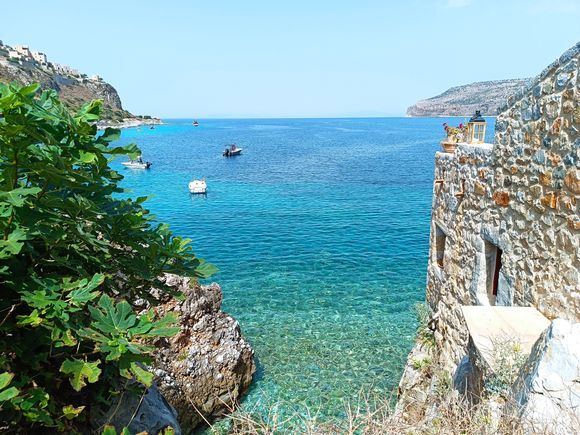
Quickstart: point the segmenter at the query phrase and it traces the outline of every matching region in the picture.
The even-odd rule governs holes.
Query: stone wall
[[[440,152],[436,153],[427,290],[427,300],[438,319],[435,334],[442,364],[452,370],[466,353],[467,335],[460,309],[461,305],[503,305],[534,306],[549,319],[560,317],[575,321],[580,321],[579,253],[580,229],[579,205],[580,185],[580,91],[579,72],[580,46],[579,42],[540,74],[525,91],[509,99],[508,104],[497,118],[494,144],[469,145],[461,143],[453,154]]]

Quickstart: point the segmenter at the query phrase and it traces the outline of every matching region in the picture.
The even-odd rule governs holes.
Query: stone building
[[[438,152],[435,157],[435,174],[427,287],[427,300],[433,311],[440,313],[440,334],[445,336],[444,348],[452,361],[457,361],[461,352],[459,344],[467,341],[460,305],[534,306],[549,319],[559,317],[580,322],[579,252],[580,232],[579,202],[580,196],[580,116],[578,78],[580,42],[541,73],[523,94],[512,97],[504,111],[497,117],[494,144],[459,144],[454,154]]]
[[[558,326],[557,331],[580,331],[580,214],[580,83],[579,79],[580,47],[578,43],[547,68],[522,92],[510,98],[497,120],[493,144],[458,144],[454,152],[436,152],[426,298],[433,314],[430,324],[434,333],[437,363],[449,373],[477,372],[477,360],[490,360],[492,335],[501,330],[522,341],[525,352],[536,360],[527,362],[530,367],[546,357],[542,350],[548,348],[546,328],[555,318],[572,326]],[[575,388],[575,405],[580,413],[580,389],[575,379],[580,369],[580,347],[571,350],[565,365],[574,372],[569,376],[562,374],[558,381],[567,388]],[[421,382],[408,364],[399,388],[403,395]],[[535,382],[530,373],[522,373],[529,387]],[[419,343],[408,360],[422,350]],[[549,362],[541,367],[561,367]],[[564,358],[564,352],[551,358]]]
[[[47,57],[45,53],[40,52],[36,51],[32,51],[31,54],[33,59],[37,62],[43,65],[47,63]]]
[[[16,52],[18,52],[22,57],[26,59],[28,58],[32,58],[32,55],[27,45],[16,45],[14,48]]]

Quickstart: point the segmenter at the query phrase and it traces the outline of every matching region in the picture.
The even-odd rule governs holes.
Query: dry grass
[[[212,434],[267,435],[284,434],[329,435],[340,434],[353,435],[450,434],[476,434],[480,435],[503,434],[510,435],[580,433],[580,423],[576,417],[569,420],[574,422],[564,428],[549,423],[541,427],[525,421],[518,417],[502,415],[500,403],[485,401],[477,405],[471,405],[457,394],[452,392],[444,397],[440,396],[429,405],[424,417],[420,419],[405,417],[405,411],[394,412],[391,400],[377,400],[367,397],[361,397],[357,404],[347,403],[345,407],[346,417],[340,420],[328,421],[320,417],[318,413],[306,409],[294,412],[290,416],[281,410],[287,409],[284,404],[278,403],[268,407],[266,413],[253,410],[235,410],[225,419],[209,428]]]

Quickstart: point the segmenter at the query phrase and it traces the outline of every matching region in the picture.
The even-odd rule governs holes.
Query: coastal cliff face
[[[483,115],[492,116],[496,116],[502,106],[504,106],[509,96],[513,95],[530,83],[532,79],[512,79],[505,80],[478,82],[466,85],[451,88],[439,95],[425,100],[421,100],[407,109],[407,115],[417,117],[460,116],[470,116],[474,114],[476,110],[480,110]]]
[[[160,124],[159,119],[149,117],[145,118],[134,115],[124,109],[119,95],[114,87],[97,76],[88,76],[70,67],[48,62],[45,54],[32,51],[27,46],[19,46],[15,48],[3,44],[0,40],[0,82],[7,83],[16,82],[22,85],[27,85],[33,83],[39,83],[42,90],[51,89],[57,92],[61,101],[69,108],[76,110],[89,101],[99,99],[103,101],[103,105],[101,114],[102,120],[99,125],[103,127],[110,126],[120,127],[147,124]]]
[[[433,388],[433,379],[415,370],[412,362],[423,353],[428,354],[436,366],[461,382],[478,370],[474,355],[476,351],[473,337],[466,324],[464,306],[533,307],[549,320],[567,321],[572,326],[558,327],[558,331],[577,331],[580,318],[579,256],[580,244],[580,91],[579,86],[580,42],[547,68],[524,90],[511,97],[496,121],[494,144],[459,144],[454,153],[436,152],[429,259],[426,297],[433,314],[430,322],[435,348],[426,351],[424,344],[418,344],[412,352],[400,386],[400,410],[422,401],[414,412],[426,412],[425,407]],[[565,377],[562,368],[549,372],[520,373],[520,378],[526,378],[528,385],[548,385],[546,378],[557,378],[560,390],[579,394],[577,383]],[[558,357],[568,359],[547,366],[580,368],[577,351],[558,352]],[[548,357],[549,344],[535,346],[525,367],[537,367],[540,359]],[[532,393],[519,391],[516,396],[519,403],[534,403],[524,396]],[[543,390],[537,393],[549,398],[549,391]],[[565,342],[570,340],[563,334],[558,340]]]

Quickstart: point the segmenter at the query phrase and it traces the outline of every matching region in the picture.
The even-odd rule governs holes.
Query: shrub
[[[121,155],[135,156],[140,153],[136,146],[116,147],[111,144],[119,137],[119,130],[108,129],[98,136],[94,123],[98,120],[101,102],[94,101],[85,105],[75,114],[69,112],[51,90],[37,96],[38,85],[23,87],[0,85],[0,415],[3,430],[22,430],[46,432],[46,428],[67,431],[80,427],[86,422],[91,407],[106,404],[121,388],[124,379],[134,379],[141,385],[149,385],[154,377],[144,368],[152,348],[148,345],[154,338],[174,334],[173,318],[156,318],[153,308],[161,302],[148,291],[153,287],[159,289],[159,297],[178,296],[159,279],[166,272],[206,278],[215,271],[214,267],[195,257],[189,240],[173,236],[166,225],[156,223],[143,204],[146,198],[120,199],[122,176],[108,166],[110,158]]]
[[[411,361],[412,365],[412,367],[416,370],[422,371],[426,371],[430,368],[433,363],[432,357],[430,356],[426,356],[420,359],[414,359]]]
[[[429,320],[432,313],[430,307],[425,303],[416,303],[415,306],[415,310],[417,321],[417,339],[420,343],[425,345],[429,347],[434,347],[435,343],[435,339],[433,331],[429,327]]]
[[[527,355],[523,351],[521,344],[518,340],[510,337],[497,337],[492,340],[493,351],[492,349],[492,358],[494,361],[494,370],[485,380],[485,389],[488,394],[508,397],[518,374],[527,359]]]

